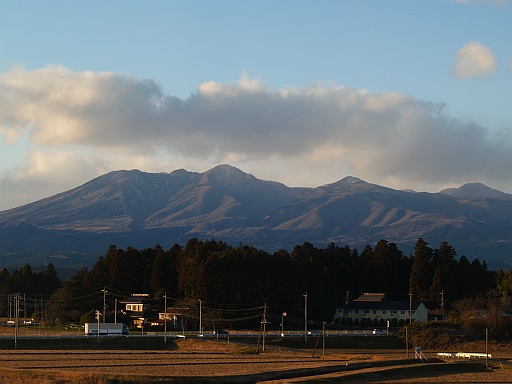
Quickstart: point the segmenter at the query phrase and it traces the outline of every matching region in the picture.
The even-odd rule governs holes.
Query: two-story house
[[[137,328],[149,329],[151,327],[158,327],[163,328],[165,324],[169,330],[185,330],[188,326],[188,317],[190,309],[186,307],[175,307],[169,306],[165,307],[163,299],[152,299],[149,294],[133,294],[130,298],[125,299],[119,302],[125,307],[122,312],[125,316],[125,322]]]
[[[119,302],[125,306],[124,314],[131,320],[129,322],[139,329],[145,326],[155,319],[158,319],[158,308],[159,310],[161,300],[157,299],[151,299],[149,294],[131,294],[132,296]]]

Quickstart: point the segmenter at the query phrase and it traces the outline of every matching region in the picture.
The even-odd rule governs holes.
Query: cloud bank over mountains
[[[49,66],[35,71],[17,66],[0,76],[0,140],[25,150],[27,162],[0,176],[0,194],[17,194],[0,209],[4,209],[35,200],[77,185],[110,170],[137,168],[148,172],[169,171],[179,168],[203,171],[218,163],[229,163],[261,178],[279,181],[291,186],[317,186],[351,175],[386,186],[431,191],[472,181],[480,181],[505,190],[512,180],[512,130],[490,131],[479,125],[447,115],[442,104],[431,103],[398,93],[377,94],[367,90],[349,88],[334,84],[314,84],[306,88],[287,87],[272,89],[259,80],[243,76],[237,84],[225,84],[212,81],[201,84],[196,93],[185,99],[166,94],[155,81],[107,72],[75,72],[61,66]],[[459,77],[488,76],[496,70],[496,61],[491,51],[479,43],[472,42],[459,49],[452,73]]]

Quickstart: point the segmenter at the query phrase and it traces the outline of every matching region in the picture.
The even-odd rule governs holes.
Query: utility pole
[[[15,320],[15,335],[14,339],[15,343],[15,348],[17,348],[17,344],[19,328],[19,294],[14,294],[14,300],[15,312],[14,316]]]
[[[114,321],[115,320],[114,322],[117,323],[117,301],[118,301],[116,297],[115,302],[115,311],[114,313],[115,317]]]
[[[485,340],[486,360],[486,366],[488,369],[488,328],[486,327],[485,339],[486,341]]]
[[[307,343],[307,303],[308,305],[307,298],[308,297],[307,290],[304,296],[305,300],[305,310],[304,314],[305,322],[305,343]]]
[[[349,298],[350,290],[347,290],[346,299],[346,304],[348,304],[349,300]]]
[[[442,316],[442,321],[444,322],[445,317],[444,312],[444,290],[442,290],[440,294],[441,296],[441,300]]]
[[[167,339],[167,296],[165,291],[164,296],[164,342],[166,345]]]
[[[199,334],[201,335],[203,334],[202,327],[202,303],[200,298],[199,301]]]
[[[100,318],[101,314],[100,311],[96,310],[95,313],[97,321],[97,335],[98,341],[100,338]]]
[[[322,326],[322,355],[325,355],[325,327],[326,323],[327,322],[323,321]]]
[[[408,328],[406,325],[405,329],[406,333],[406,347],[407,359],[409,359],[409,351],[408,334]]]
[[[409,294],[410,301],[409,299],[410,305],[409,311],[410,319],[410,323],[408,324],[412,324],[412,297],[413,295],[411,291]]]
[[[263,322],[263,331],[262,346],[262,350],[264,353],[265,349],[265,343],[266,325],[266,313],[267,309],[266,302],[264,304]]]
[[[106,292],[105,286],[103,290],[102,289],[103,295],[103,323],[105,323],[105,319],[106,303],[106,296],[107,290]]]

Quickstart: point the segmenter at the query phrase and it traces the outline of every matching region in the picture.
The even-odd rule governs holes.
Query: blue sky
[[[0,210],[17,206],[72,188],[111,170],[136,168],[147,172],[168,172],[180,168],[202,172],[220,163],[228,163],[264,179],[280,181],[291,186],[316,186],[334,182],[348,175],[393,188],[432,191],[477,181],[512,194],[512,3],[508,1],[381,1],[46,1],[7,1],[0,3]]]

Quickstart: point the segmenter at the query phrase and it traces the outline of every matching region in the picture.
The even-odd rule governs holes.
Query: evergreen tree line
[[[46,299],[61,287],[61,283],[56,270],[53,264],[49,263],[43,271],[39,272],[33,272],[31,267],[28,263],[22,269],[16,269],[11,273],[4,267],[0,272],[0,297],[7,298],[0,301],[0,311],[5,317],[13,314],[14,302],[13,294],[23,294],[25,299],[28,295],[29,299],[28,302],[24,302],[24,309],[28,305],[30,313],[34,313],[45,297]]]
[[[413,254],[404,255],[395,244],[382,239],[372,248],[368,243],[360,254],[357,249],[331,243],[325,248],[317,248],[307,242],[295,246],[291,253],[281,250],[271,254],[263,250],[241,244],[235,247],[220,241],[210,240],[202,241],[192,238],[183,246],[176,244],[166,251],[159,245],[141,250],[129,247],[125,250],[110,246],[105,256],[101,256],[91,269],[84,268],[59,285],[42,284],[41,276],[53,276],[54,283],[56,274],[48,270],[41,274],[33,274],[27,266],[11,275],[5,268],[0,275],[0,288],[4,294],[18,292],[36,295],[50,295],[46,305],[46,320],[59,318],[62,321],[78,321],[83,314],[103,307],[104,291],[108,291],[109,308],[112,309],[113,298],[124,298],[133,293],[148,293],[154,297],[161,297],[165,294],[185,304],[196,305],[199,299],[211,306],[250,306],[266,304],[270,313],[279,316],[286,311],[289,317],[300,319],[304,313],[306,292],[309,317],[314,320],[331,322],[336,308],[341,308],[347,299],[353,299],[363,292],[385,292],[389,298],[407,299],[410,292],[416,298],[440,303],[441,295],[446,305],[462,298],[488,294],[491,290],[512,288],[512,273],[489,271],[486,263],[477,259],[471,262],[464,256],[457,258],[456,251],[445,241],[436,249],[430,248],[422,238],[418,239]]]

